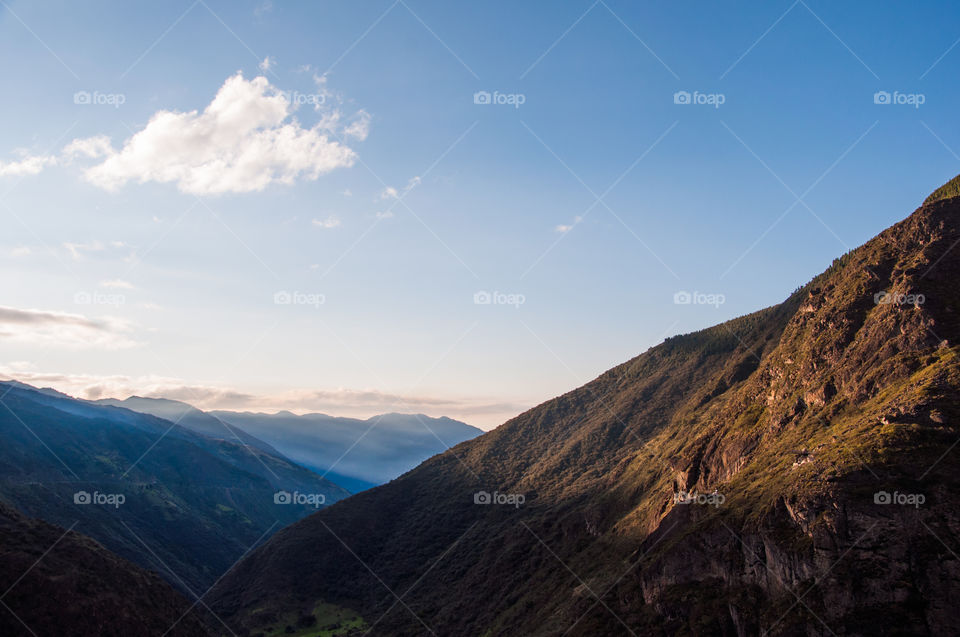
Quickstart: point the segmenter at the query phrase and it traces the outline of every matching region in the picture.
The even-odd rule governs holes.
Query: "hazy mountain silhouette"
[[[237,565],[211,593],[211,602],[238,634],[279,631],[290,617],[308,617],[321,602],[355,612],[375,635],[674,635],[951,634],[960,621],[960,607],[954,600],[960,575],[960,529],[956,440],[960,434],[960,199],[947,191],[842,259],[782,303],[699,332],[671,338],[575,390],[523,413],[495,430],[431,459],[399,479],[342,501],[283,530]]]
[[[283,456],[280,452],[265,442],[236,427],[232,426],[220,419],[180,401],[158,398],[147,398],[135,396],[122,400],[110,398],[91,401],[97,404],[115,406],[159,417],[206,436],[231,442],[236,442],[254,447],[274,456]]]
[[[243,412],[215,411],[210,414],[268,442],[289,458],[320,473],[336,483],[354,492],[360,491],[396,478],[430,457],[483,433],[480,429],[446,417],[433,418],[420,414],[387,413],[364,420],[316,414],[296,415],[289,412],[270,414]]]

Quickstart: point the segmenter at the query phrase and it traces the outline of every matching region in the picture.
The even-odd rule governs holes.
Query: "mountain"
[[[395,481],[352,497],[286,528],[240,562],[210,593],[212,606],[238,634],[284,630],[293,618],[308,624],[322,605],[350,613],[373,635],[926,635],[954,634],[960,618],[960,462],[960,319],[960,197],[931,200],[907,218],[846,255],[779,305],[691,334],[674,337],[580,386],[426,462]]]
[[[123,400],[110,398],[91,401],[97,404],[124,408],[133,411],[152,415],[169,421],[208,437],[235,442],[253,447],[273,456],[283,456],[277,450],[265,442],[236,427],[231,425],[216,417],[181,401],[133,396]]]
[[[267,441],[292,460],[314,470],[350,490],[356,492],[387,482],[408,471],[426,459],[451,447],[482,434],[482,430],[449,418],[433,418],[420,414],[387,413],[364,420],[316,414],[296,415],[287,411],[272,414],[213,411],[211,415]]]
[[[115,407],[98,405],[49,391],[39,391],[19,383],[0,383],[0,497],[27,515],[66,527],[76,523],[76,530],[91,537],[124,558],[158,572],[183,592],[204,591],[259,539],[313,511],[321,504],[319,496],[311,501],[299,495],[319,494],[327,504],[349,496],[347,491],[283,457],[232,441],[205,437],[166,420]]]
[[[111,553],[91,539],[78,533],[23,516],[0,501],[0,590],[4,591],[0,613],[0,634],[10,637],[53,635],[76,637],[125,637],[130,635],[167,634],[173,637],[199,637],[211,634],[194,616],[186,614],[190,607],[183,597],[157,576]]]

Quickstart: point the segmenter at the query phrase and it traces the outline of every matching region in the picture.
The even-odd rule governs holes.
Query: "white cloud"
[[[389,186],[384,189],[380,196],[380,200],[393,199],[398,199],[405,195],[422,183],[422,180],[420,176],[413,176],[402,189],[398,190],[397,188]]]
[[[271,57],[267,56],[258,66],[261,71],[266,72],[270,70],[274,64],[274,59],[273,61]]]
[[[108,136],[103,135],[81,139],[75,139],[63,149],[63,155],[69,162],[79,156],[95,159],[109,155],[113,153],[112,144]]]
[[[582,217],[576,216],[572,224],[564,224],[558,225],[554,228],[555,232],[561,233],[565,233],[571,230],[582,221]]]
[[[96,254],[109,257],[119,256],[126,261],[130,261],[133,257],[133,248],[124,242],[120,241],[113,241],[105,243],[98,241],[93,241],[88,243],[83,243],[65,242],[63,245],[75,260],[82,260],[86,257]]]
[[[329,138],[328,134],[339,129],[341,116],[339,111],[328,111],[313,128],[304,128],[293,115],[295,106],[263,76],[247,80],[239,73],[226,80],[211,103],[202,111],[178,112],[162,110],[154,114],[144,128],[125,141],[121,149],[115,151],[104,136],[74,140],[64,150],[64,157],[104,158],[102,162],[87,169],[83,175],[92,183],[111,192],[131,181],[173,183],[183,192],[200,195],[261,191],[272,184],[292,184],[299,179],[312,180],[337,168],[353,166],[356,157],[354,151],[345,145]],[[362,110],[343,133],[358,139],[369,132],[369,116]]]
[[[259,4],[254,10],[254,15],[259,18],[266,14],[271,12],[273,8],[273,4],[270,0],[266,0]]]
[[[364,141],[368,137],[370,128],[371,118],[370,114],[361,109],[356,115],[353,120],[344,131],[345,136],[354,138],[360,141]]]
[[[321,227],[326,229],[330,229],[338,227],[341,225],[340,219],[336,217],[331,215],[324,220],[313,219],[312,224],[317,227]]]
[[[127,281],[119,279],[109,280],[100,282],[101,287],[116,289],[123,289],[132,290],[136,287],[131,283]]]
[[[96,319],[77,314],[5,307],[0,306],[0,341],[4,341],[69,348],[78,348],[119,349],[132,347],[138,344],[129,337],[132,326],[126,321],[110,317]]]
[[[0,176],[25,176],[38,174],[44,169],[57,163],[57,158],[53,156],[43,155],[32,156],[28,155],[24,155],[20,161],[0,162]]]

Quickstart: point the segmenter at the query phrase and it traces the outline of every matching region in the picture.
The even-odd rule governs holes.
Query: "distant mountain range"
[[[348,497],[349,492],[264,446],[240,443],[235,436],[209,437],[170,421],[126,409],[75,399],[50,389],[39,390],[18,382],[0,382],[0,499],[29,516],[87,534],[122,557],[157,572],[184,592],[204,591],[256,542],[323,505]],[[189,422],[194,425],[201,418],[191,412]],[[240,438],[253,442],[241,432]]]
[[[371,635],[586,635],[956,635],[960,610],[955,600],[960,580],[960,465],[957,461],[960,411],[960,181],[954,179],[905,220],[843,257],[781,304],[695,333],[673,337],[578,388],[516,417],[500,427],[428,460],[399,479],[349,498],[287,527],[241,561],[210,593],[211,606],[239,635],[295,632],[298,625],[316,625],[316,608],[336,608]]]
[[[212,438],[236,442],[250,446],[272,455],[277,456],[283,455],[270,445],[240,429],[231,426],[222,420],[181,401],[133,396],[123,400],[110,398],[91,401],[97,404],[118,407],[141,413],[148,414],[173,422],[185,428]]]
[[[433,418],[419,414],[388,413],[365,420],[335,417],[322,414],[308,414],[300,416],[287,412],[271,414],[212,411],[210,415],[267,442],[289,458],[321,474],[354,493],[389,481],[416,467],[419,463],[460,443],[482,434],[482,430],[449,418]]]
[[[435,418],[419,414],[386,413],[365,420],[316,414],[298,415],[285,411],[272,414],[224,411],[204,412],[180,401],[133,396],[124,400],[98,399],[95,404],[115,406],[163,418],[193,431],[213,438],[245,444],[275,456],[282,456],[312,470],[354,493],[385,483],[407,472],[428,458],[483,433],[480,429],[446,417]]]

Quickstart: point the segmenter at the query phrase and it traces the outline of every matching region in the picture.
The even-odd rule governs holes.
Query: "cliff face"
[[[428,462],[385,486],[360,494],[285,529],[238,565],[210,594],[216,609],[238,631],[280,628],[291,614],[309,615],[320,602],[356,611],[374,634],[587,635],[618,634],[945,634],[960,620],[960,605],[953,603],[960,573],[960,527],[957,515],[960,391],[960,198],[933,199],[905,220],[842,258],[782,304],[693,334],[675,337],[590,382]],[[475,504],[477,492],[494,493],[492,504]]]

